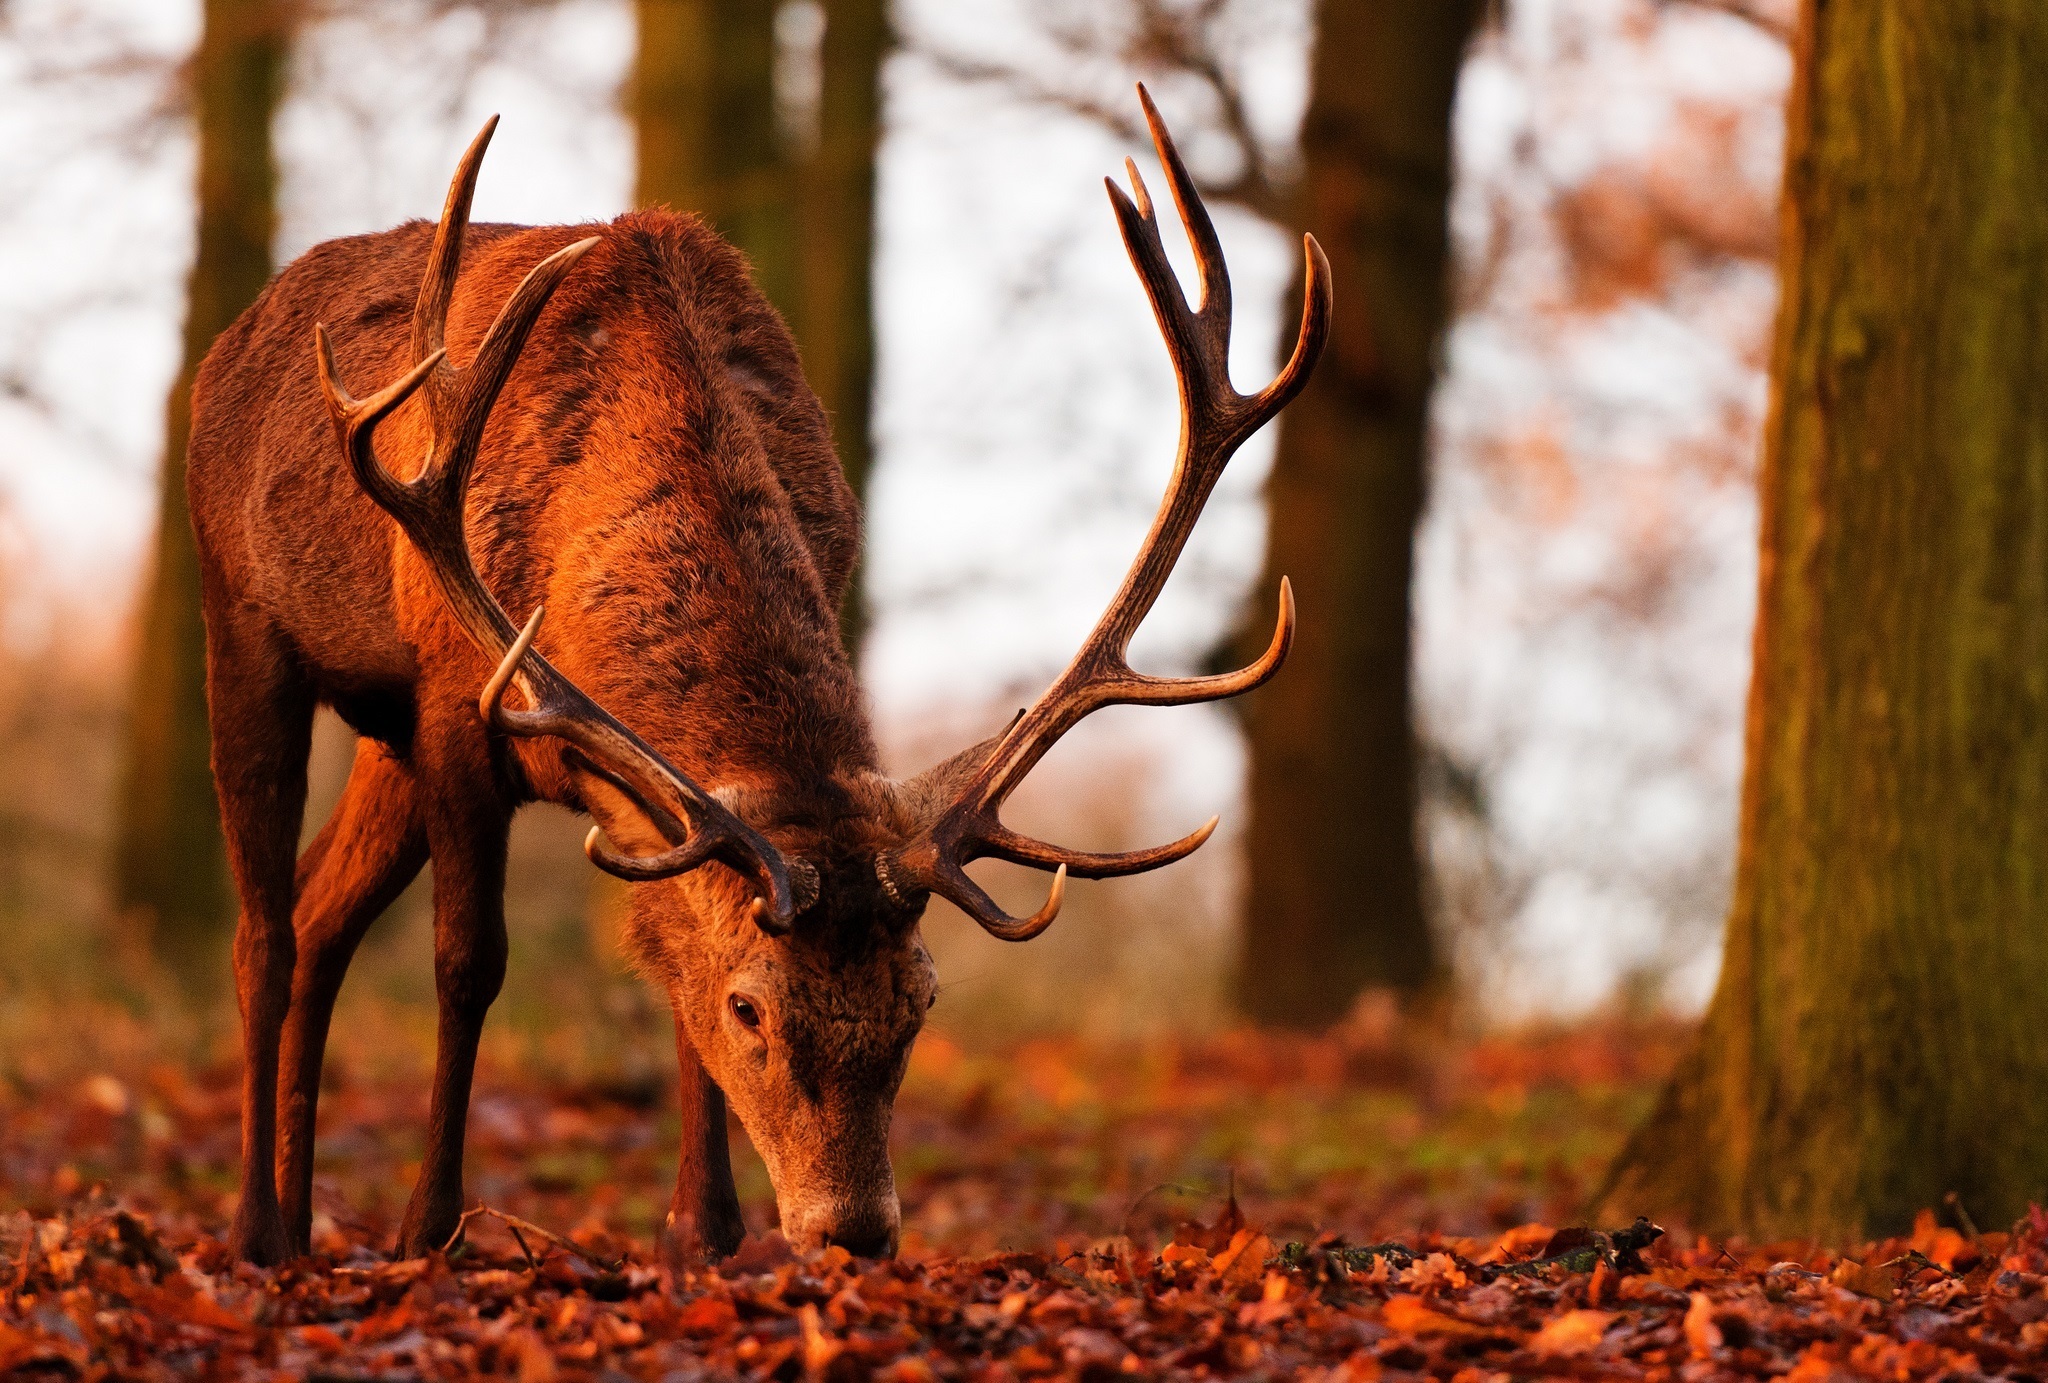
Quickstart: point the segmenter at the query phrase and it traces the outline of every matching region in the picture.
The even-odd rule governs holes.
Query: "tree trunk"
[[[754,0],[638,0],[639,37],[633,85],[633,112],[637,142],[637,203],[664,204],[699,214],[750,259],[758,285],[787,318],[797,302],[796,227],[789,167],[775,123],[775,4]]]
[[[875,348],[871,288],[875,238],[875,162],[881,134],[881,68],[891,44],[886,0],[825,0],[818,140],[802,171],[801,248],[805,300],[797,329],[807,377],[827,410],[842,467],[855,492],[865,499],[872,460],[870,428]],[[866,625],[863,573],[857,568],[841,609],[842,635],[857,658]]]
[[[116,896],[121,907],[147,929],[154,949],[198,994],[208,991],[234,913],[209,760],[198,562],[186,501],[185,462],[192,377],[210,343],[259,293],[270,275],[276,175],[269,130],[281,91],[288,25],[275,0],[206,0],[202,33],[191,76],[198,139],[197,250],[189,281],[182,367],[170,394],[155,553],[143,614],[116,854]]]
[[[1479,12],[1477,1],[1323,0],[1302,140],[1301,224],[1316,234],[1332,260],[1336,315],[1328,348],[1309,386],[1284,416],[1270,488],[1266,592],[1288,574],[1297,592],[1304,627],[1285,672],[1246,706],[1251,758],[1248,901],[1237,987],[1238,1004],[1255,1021],[1316,1027],[1340,1017],[1363,988],[1385,986],[1413,994],[1437,977],[1439,961],[1423,910],[1416,836],[1416,768],[1410,699],[1410,598],[1413,540],[1424,501],[1428,410],[1447,313],[1451,106],[1459,70]]]
[[[1720,983],[1696,1048],[1617,1165],[1607,1208],[1676,1215],[1697,1229],[1842,1239],[1893,1231],[1952,1191],[1980,1224],[2005,1224],[2048,1186],[2048,700],[2048,220],[2048,107],[2039,100],[2039,74],[2048,68],[2048,10],[2029,0],[1807,1],[1796,41],[1773,402],[1761,478],[1761,569],[1737,880]]]
[[[890,42],[885,0],[824,0],[815,131],[778,128],[776,20],[790,8],[758,0],[638,0],[639,40],[633,107],[639,144],[638,200],[697,212],[750,258],[759,285],[788,322],[801,350],[807,379],[827,409],[841,463],[856,492],[865,495],[870,459],[869,426],[874,350],[870,285],[873,248],[874,160],[880,132],[880,67]],[[857,577],[843,615],[849,647],[856,650],[864,622]]]

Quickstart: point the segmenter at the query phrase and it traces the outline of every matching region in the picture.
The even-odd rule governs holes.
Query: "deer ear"
[[[572,767],[573,777],[582,802],[617,852],[625,855],[643,857],[658,855],[671,849],[674,843],[663,837],[643,810],[625,793],[596,773]]]

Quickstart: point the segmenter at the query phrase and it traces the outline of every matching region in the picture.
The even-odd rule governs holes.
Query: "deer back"
[[[564,673],[706,777],[797,777],[872,768],[874,753],[851,670],[838,644],[836,613],[859,550],[859,515],[786,327],[749,279],[743,259],[691,216],[646,210],[598,227],[472,226],[446,330],[452,359],[472,354],[498,308],[536,260],[594,232],[600,240],[546,308],[487,423],[466,511],[475,564],[503,606],[520,614],[545,601],[551,613],[543,647]],[[375,379],[405,370],[413,310],[435,228],[422,222],[320,245],[290,265],[208,353],[195,386],[189,490],[210,581],[237,602],[258,607],[357,729],[402,744],[411,736],[424,669],[457,668],[469,699],[490,668],[451,628],[428,576],[337,454],[308,344],[317,321],[333,329],[344,376]],[[411,475],[428,452],[425,408],[413,399],[385,424],[384,454],[399,476]]]

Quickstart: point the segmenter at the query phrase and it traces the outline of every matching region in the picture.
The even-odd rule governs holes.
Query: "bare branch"
[[[1232,146],[1238,171],[1234,177],[1196,179],[1204,196],[1237,205],[1289,228],[1299,219],[1255,129],[1239,83],[1223,56],[1218,39],[1230,0],[1202,0],[1182,8],[1158,0],[1134,0],[1127,28],[1107,34],[1090,9],[1087,18],[1041,18],[1040,33],[1058,54],[1046,69],[1071,70],[1114,64],[1135,77],[1176,79],[1202,87],[1214,103],[1217,123],[1211,128]],[[1106,99],[1073,82],[1064,82],[1023,64],[978,58],[913,35],[905,38],[905,48],[954,81],[994,86],[1015,99],[1065,112],[1092,123],[1123,142],[1143,145],[1149,136],[1142,124],[1125,113],[1123,102]]]

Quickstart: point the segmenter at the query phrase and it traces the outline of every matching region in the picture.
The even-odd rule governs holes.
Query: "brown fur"
[[[469,495],[469,541],[480,574],[515,620],[546,602],[542,650],[562,672],[824,882],[819,901],[780,939],[747,921],[752,888],[720,864],[634,889],[630,944],[644,971],[671,995],[683,1068],[684,1145],[668,1243],[676,1253],[729,1252],[744,1233],[725,1152],[724,1103],[730,1100],[768,1164],[790,1239],[878,1254],[893,1246],[898,1214],[885,1145],[889,1107],[934,984],[913,913],[881,894],[873,859],[907,830],[902,807],[881,777],[858,684],[838,642],[836,615],[859,550],[859,516],[785,326],[749,280],[743,260],[692,217],[648,210],[596,227],[472,226],[447,332],[452,358],[464,363],[521,277],[543,257],[591,233],[601,239],[549,303],[491,417]],[[432,858],[440,1035],[425,1162],[399,1234],[406,1255],[442,1246],[460,1214],[463,1129],[480,1023],[504,976],[504,839],[516,807],[541,798],[592,811],[621,846],[666,848],[621,800],[569,766],[555,740],[507,740],[486,729],[475,704],[489,667],[456,627],[418,556],[359,488],[335,442],[314,372],[313,324],[331,329],[342,377],[372,389],[400,375],[433,226],[415,224],[318,246],[291,265],[211,349],[195,384],[189,489],[204,571],[216,777],[244,914],[235,945],[246,1054],[242,1196],[232,1237],[238,1253],[265,1262],[308,1248],[314,1116],[323,1043],[342,974],[369,923]],[[364,737],[341,805],[294,869],[314,706],[330,704]],[[413,474],[428,449],[423,407],[415,398],[379,430],[379,452],[400,476]],[[733,1014],[735,992],[761,1013],[758,1033]]]

